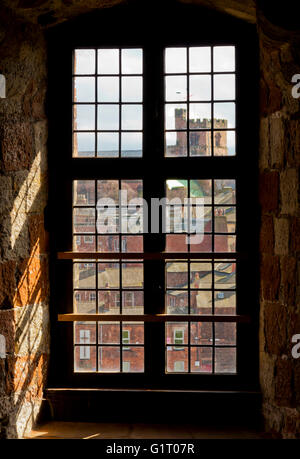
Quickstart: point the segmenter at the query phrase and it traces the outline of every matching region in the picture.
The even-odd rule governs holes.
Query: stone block
[[[49,316],[48,305],[41,304],[37,305],[32,305],[13,309],[14,315],[15,332],[14,347],[15,355],[20,356],[34,355],[40,353],[49,353],[50,342],[49,329],[50,326],[49,321]]]
[[[47,301],[49,288],[48,283],[48,264],[46,258],[38,258],[33,256],[33,257],[23,260],[18,267],[18,271],[17,288],[14,297],[14,307],[43,303]]]
[[[279,180],[279,173],[276,171],[267,171],[260,174],[259,185],[259,192],[260,202],[263,214],[266,213],[276,212],[278,209]]]
[[[297,266],[295,258],[290,256],[283,256],[280,261],[281,277],[280,294],[280,298],[283,304],[294,305],[295,300],[296,278],[296,268]]]
[[[33,133],[32,125],[28,122],[6,122],[8,123],[3,123],[0,129],[0,142],[2,154],[2,171],[7,172],[16,171],[30,168],[32,157],[34,152]]]
[[[14,295],[15,295],[16,281],[15,275],[16,273],[16,263],[13,261],[8,261],[4,263],[0,263],[0,309],[9,309],[12,307]]]
[[[286,358],[278,358],[276,363],[275,378],[275,402],[280,406],[292,406],[293,402],[293,363],[290,359]]]

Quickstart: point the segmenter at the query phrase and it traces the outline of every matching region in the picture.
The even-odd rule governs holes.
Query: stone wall
[[[6,76],[7,97],[0,100],[0,296],[0,333],[5,337],[7,357],[0,360],[0,428],[0,436],[10,438],[21,437],[30,430],[40,408],[47,371],[47,365],[49,350],[48,272],[47,239],[44,227],[44,210],[47,200],[47,159],[46,155],[47,125],[44,106],[47,80],[45,44],[41,31],[36,27],[19,22],[8,12],[0,12],[0,73]]]
[[[291,353],[292,345],[292,336],[300,332],[300,265],[299,261],[300,241],[299,182],[300,148],[300,100],[292,97],[292,76],[300,72],[299,35],[285,31],[269,23],[263,16],[258,15],[258,26],[260,41],[260,65],[261,69],[260,86],[261,93],[260,134],[260,193],[261,215],[260,247],[261,261],[260,270],[261,278],[260,301],[260,379],[264,399],[263,410],[267,430],[278,436],[289,438],[300,438],[300,359],[294,359]]]

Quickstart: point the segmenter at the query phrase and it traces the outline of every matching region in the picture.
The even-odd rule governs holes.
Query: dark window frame
[[[169,5],[166,1],[165,10],[141,9],[140,21],[136,24],[137,5],[116,7],[94,13],[54,28],[48,32],[49,58],[49,88],[48,101],[49,123],[49,162],[50,194],[47,212],[47,225],[51,235],[51,269],[50,273],[51,289],[51,359],[49,383],[52,387],[131,387],[212,390],[244,390],[258,388],[258,178],[258,114],[257,100],[258,74],[257,41],[255,28],[240,21],[199,7],[182,5],[172,8],[170,29],[167,22]],[[119,179],[142,178],[135,164],[142,164],[149,173],[144,185],[144,196],[148,202],[151,197],[161,197],[165,194],[163,184],[166,179],[182,177],[187,179],[216,178],[236,178],[238,193],[238,217],[237,231],[240,235],[239,243],[238,302],[244,307],[236,313],[251,316],[251,324],[240,324],[237,343],[242,350],[243,358],[238,361],[239,374],[235,375],[161,374],[164,364],[164,347],[159,351],[158,343],[164,343],[164,324],[157,323],[145,324],[145,349],[151,349],[145,363],[154,355],[151,373],[146,365],[146,374],[73,374],[72,323],[57,323],[57,313],[72,313],[72,262],[57,260],[57,252],[72,251],[72,179],[90,179],[95,178]],[[163,49],[168,46],[227,45],[236,45],[237,55],[237,132],[239,137],[236,157],[216,157],[164,158],[163,103]],[[72,50],[80,47],[84,48],[107,47],[142,47],[144,51],[144,61],[153,63],[144,67],[144,157],[136,159],[72,158]],[[161,285],[164,269],[162,262],[145,260],[145,291],[152,291],[151,303],[161,305],[160,309],[150,312],[161,313],[164,306],[163,289]],[[164,238],[159,235],[148,235],[145,239],[145,252],[164,251]],[[249,209],[252,217],[253,235],[250,241],[247,234]],[[155,20],[166,29],[158,35],[159,25],[155,25],[155,38],[150,32]],[[153,181],[151,173],[155,176],[160,171],[159,180]],[[178,25],[178,34],[173,27],[175,18]],[[112,24],[117,33],[112,36],[110,32]],[[249,279],[250,275],[252,288],[249,295]],[[149,311],[149,305],[145,302],[145,313]],[[251,176],[251,195],[248,194]],[[197,27],[200,17],[202,21],[201,27]],[[142,19],[147,19],[147,27]],[[157,158],[154,165],[153,154]],[[61,226],[63,220],[67,225]]]

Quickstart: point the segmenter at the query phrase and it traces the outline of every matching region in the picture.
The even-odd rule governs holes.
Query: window
[[[68,224],[58,237],[59,267],[56,276],[62,295],[57,302],[60,321],[68,327],[73,321],[73,339],[68,331],[65,336],[66,350],[60,360],[74,358],[66,372],[66,380],[77,386],[91,384],[104,387],[137,386],[234,389],[250,386],[257,376],[253,351],[255,347],[256,261],[255,249],[257,240],[255,225],[256,200],[253,158],[256,145],[251,126],[255,120],[253,91],[248,84],[255,60],[245,35],[233,36],[226,26],[216,30],[186,26],[180,37],[167,25],[159,38],[150,43],[143,35],[119,39],[108,34],[101,38],[93,34],[70,39],[61,54],[69,64],[63,66],[63,88],[73,88],[71,101],[60,88],[59,93],[67,104],[60,117],[70,130],[62,136],[69,154],[64,161],[60,179],[67,191],[60,203],[61,212]],[[79,365],[77,336],[82,327],[90,332],[88,368]],[[253,238],[248,236],[250,225]]]

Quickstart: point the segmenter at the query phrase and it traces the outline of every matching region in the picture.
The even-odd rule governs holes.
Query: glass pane
[[[94,205],[95,203],[95,181],[93,180],[74,180],[73,183],[73,204],[77,206],[81,206]]]
[[[220,346],[221,345],[235,345],[236,343],[236,325],[237,324],[233,323],[217,322],[219,323],[215,323],[215,341],[216,345]]]
[[[123,263],[122,266],[122,287],[127,289],[134,288],[143,288],[144,281],[143,274],[143,264],[141,263],[133,263],[129,262],[127,263]]]
[[[192,198],[194,197],[199,198],[197,197],[203,198],[204,202],[204,204],[211,204],[212,200],[212,181],[210,180],[191,180],[190,183],[190,197]]]
[[[192,72],[210,72],[211,70],[211,48],[209,47],[193,47],[189,48],[189,71]]]
[[[186,322],[167,322],[166,325],[166,343],[169,344],[176,344],[177,350],[182,349],[181,345],[188,344],[188,323]]]
[[[213,327],[212,323],[204,322],[194,322],[190,323],[190,340],[191,344],[200,345],[212,345],[213,339]]]
[[[120,342],[120,323],[118,322],[98,322],[98,343],[101,344],[119,344]]]
[[[235,71],[235,47],[231,46],[216,46],[218,47],[214,47],[214,71],[216,72],[229,71]]]
[[[122,102],[142,102],[143,98],[143,82],[142,77],[122,77]]]
[[[166,104],[165,107],[165,129],[170,129],[174,130],[185,129],[187,128],[187,122],[186,118],[187,110],[187,105],[185,104]]]
[[[184,210],[183,206],[167,206],[166,209],[166,231],[172,233],[180,233],[184,231],[188,231],[188,218],[184,219]]]
[[[120,232],[119,209],[114,207],[100,206],[98,201],[97,211],[98,209],[97,218],[97,232],[99,233],[106,234],[110,233],[111,234],[115,234]]]
[[[73,232],[76,233],[95,233],[95,209],[91,208],[74,208],[73,211]]]
[[[95,267],[95,263],[92,263],[88,261],[84,261],[80,263],[74,263],[73,268],[73,285],[75,289],[79,288],[80,289],[95,289],[96,287]]]
[[[77,372],[95,372],[96,370],[96,346],[75,346],[74,351],[74,371]]]
[[[228,103],[224,102],[226,103],[215,103],[214,106],[214,129],[223,128],[235,128],[235,103]]]
[[[190,150],[190,156],[211,156],[212,152],[211,147],[211,132],[209,131],[204,131],[200,132],[190,132],[189,136]]]
[[[131,207],[125,207],[121,209],[121,232],[126,234],[127,233],[135,234],[138,233],[142,233],[143,231],[143,208]]]
[[[229,233],[235,233],[236,229],[236,208],[234,207],[224,207],[216,206],[214,211],[215,215],[215,231],[216,233],[220,232]]]
[[[142,105],[122,105],[122,130],[141,130],[142,128],[142,121],[143,123],[142,114],[143,116],[142,109]]]
[[[186,180],[176,180],[171,179],[166,181],[166,195],[167,199],[171,200],[175,198],[177,199],[179,198],[184,203],[184,199],[188,197],[188,181]]]
[[[94,130],[95,128],[95,106],[93,105],[74,105],[74,130]]]
[[[231,100],[235,99],[235,75],[231,75],[226,74],[222,75],[214,75],[214,99],[217,100]]]
[[[101,130],[118,130],[119,128],[119,106],[117,105],[99,105],[98,108],[98,129]]]
[[[125,345],[130,344],[143,344],[144,342],[144,323],[142,322],[123,322],[122,329],[122,338],[123,350]],[[133,346],[132,350],[136,348],[134,347]]]
[[[195,233],[200,232],[199,236],[203,236],[203,231],[206,232],[211,232],[212,230],[212,212],[211,207],[204,206],[200,204],[197,206],[193,206],[191,210],[191,216],[192,220],[190,224],[190,232],[194,231]]]
[[[118,74],[119,72],[119,50],[117,49],[99,49],[98,52],[98,73],[101,74]]]
[[[195,253],[196,252],[211,252],[212,250],[212,239],[211,235],[203,234],[205,235],[199,234],[195,234],[190,236],[190,251]]]
[[[107,290],[105,291],[98,291],[98,313],[101,314],[120,314],[120,291]]]
[[[122,313],[125,314],[143,314],[144,308],[144,295],[143,291],[124,291],[122,297]]]
[[[188,286],[188,264],[186,263],[180,262],[174,261],[176,262],[170,262],[166,263],[166,287],[169,288],[187,288]]]
[[[119,153],[119,134],[117,133],[100,133],[102,134],[98,134],[98,141],[97,156],[100,157],[118,157]]]
[[[188,293],[184,291],[180,290],[167,290],[166,293],[166,300],[165,300],[167,307],[167,314],[188,314]]]
[[[122,133],[121,138],[121,156],[124,157],[141,157],[142,155],[142,141],[143,143],[142,133]]]
[[[167,76],[169,77],[165,77],[166,97],[166,101],[186,101],[187,99],[187,77],[185,76]]]
[[[119,244],[119,236],[110,235],[108,236],[98,236],[98,252],[118,252],[120,251]]]
[[[108,288],[106,289],[115,288],[119,288],[120,284],[119,280],[120,276],[119,265],[118,263],[98,263],[98,269],[97,267],[98,275],[98,287],[101,288]]]
[[[81,74],[94,74],[95,72],[95,50],[89,49],[77,49],[76,51],[75,49],[74,62],[74,73],[78,75]]]
[[[236,373],[236,349],[234,348],[216,348],[215,351],[215,372],[218,373]]]
[[[224,290],[226,291],[217,291],[214,293],[215,303],[215,314],[224,315],[232,315],[236,314],[236,292],[234,291],[228,291]]]
[[[190,104],[189,111],[189,128],[192,129],[210,129],[211,127],[211,104],[202,103],[200,104]]]
[[[73,80],[75,80],[74,85],[74,102],[95,102],[95,78],[91,77],[77,77]]]
[[[95,134],[93,133],[74,133],[73,148],[73,157],[94,157],[95,155]]]
[[[120,348],[116,346],[99,346],[98,351],[98,371],[101,372],[119,372],[120,370]]]
[[[187,49],[185,48],[166,48],[165,51],[165,72],[168,73],[186,73],[187,69]]]
[[[165,156],[170,157],[187,156],[187,136],[186,132],[182,132],[178,131],[179,132],[166,132],[165,137],[165,143],[166,141],[165,149],[166,151]]]
[[[167,359],[166,370],[168,373],[172,373],[176,372],[177,373],[188,372],[188,348],[186,347],[181,350],[177,350],[175,346],[167,346]]]
[[[122,49],[122,74],[141,74],[143,71],[143,53],[142,49]]]
[[[98,80],[98,101],[101,102],[118,102],[119,100],[119,77],[99,77]]]
[[[75,291],[74,294],[74,313],[91,314],[95,314],[96,312],[96,291],[87,290],[82,290],[80,291]]]
[[[206,291],[200,291],[194,290],[190,292],[190,296],[191,312],[193,314],[212,314],[212,292],[208,290]]]
[[[141,373],[144,372],[144,347],[135,346],[133,347],[123,348],[122,354],[123,372]]]
[[[194,373],[212,373],[212,348],[200,347],[191,347],[190,351],[191,363],[191,372]]]
[[[74,322],[74,344],[96,344],[96,323],[94,322]],[[91,294],[92,293],[86,292],[87,293]]]
[[[235,180],[225,179],[219,180],[214,180],[214,188],[215,200],[215,204],[223,205],[228,204],[235,204],[236,200],[236,185]]]
[[[211,76],[207,75],[194,75],[189,77],[190,79],[190,87],[189,91],[190,91],[189,97],[191,101],[202,101],[211,100]]]
[[[87,235],[77,235],[73,237],[73,250],[79,252],[92,252],[96,250],[96,240],[95,236]]]
[[[218,289],[222,290],[229,289],[235,289],[236,285],[236,263],[228,262],[218,262],[220,263],[215,263],[215,288]]]

